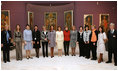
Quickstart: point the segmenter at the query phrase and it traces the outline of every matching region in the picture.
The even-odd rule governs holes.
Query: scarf
[[[91,31],[93,32],[92,33],[91,42],[96,42],[97,41],[97,37],[95,33],[96,29],[95,29]]]

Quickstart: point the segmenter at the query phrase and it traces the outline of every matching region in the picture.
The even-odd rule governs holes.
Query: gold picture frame
[[[104,27],[104,31],[107,32],[108,31],[109,21],[110,19],[109,14],[99,14],[99,26],[103,26]]]
[[[93,25],[93,14],[84,14],[84,28],[86,24],[87,25],[89,26],[89,30],[91,30],[91,25]]]
[[[5,25],[8,25],[9,27],[9,31],[10,29],[10,10],[1,10],[1,31],[3,31],[5,27]]]
[[[67,26],[70,31],[73,25],[73,10],[68,10],[70,11],[64,11],[64,26]]]
[[[28,11],[28,23],[30,27],[31,30],[33,30],[34,22],[34,13],[30,11]]]
[[[44,15],[44,25],[45,25],[47,30],[50,30],[50,26],[54,26],[54,30],[57,30],[57,12],[45,12]]]

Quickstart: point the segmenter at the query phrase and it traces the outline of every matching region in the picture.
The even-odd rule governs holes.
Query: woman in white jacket
[[[56,33],[56,42],[58,50],[58,56],[62,56],[62,51],[64,39],[63,31],[61,31],[61,27],[59,25],[58,30]]]
[[[90,39],[89,41],[91,32],[89,29],[89,26],[87,25],[85,25],[85,30],[83,34],[83,38],[84,42],[85,46],[84,44],[85,48],[85,53],[86,51],[85,55],[86,57],[85,58],[89,59],[90,57],[90,41],[89,43]]]

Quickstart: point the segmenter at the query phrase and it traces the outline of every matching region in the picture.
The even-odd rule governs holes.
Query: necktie
[[[7,33],[6,38],[7,36],[7,41],[9,44],[9,35],[8,31],[6,31]]]
[[[113,30],[111,30],[112,35],[113,34]]]

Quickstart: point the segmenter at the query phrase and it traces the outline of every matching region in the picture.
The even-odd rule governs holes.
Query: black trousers
[[[85,51],[84,42],[79,42],[79,48],[80,56],[85,56],[86,51],[85,53]]]
[[[36,49],[35,47],[36,57],[39,57],[39,48],[37,47]]]
[[[10,43],[6,43],[5,45],[4,43],[3,50],[3,61],[5,62],[10,61]]]
[[[71,41],[64,41],[64,50],[65,56],[68,55],[69,55],[69,42]]]
[[[92,56],[93,59],[97,59],[97,47],[96,44],[97,46],[96,42],[94,46],[93,44],[94,42],[89,43],[91,44]]]
[[[85,44],[85,54],[86,58],[90,58],[90,44],[88,43],[89,44]]]
[[[43,57],[46,57],[44,56],[48,57],[48,42],[42,42],[42,47]]]
[[[4,62],[9,61],[10,61],[10,55],[9,50],[3,50],[3,60]]]
[[[112,61],[112,52],[114,55],[114,63],[117,64],[117,49],[113,49],[109,48],[111,49],[108,48],[108,58],[109,60],[107,61]]]

